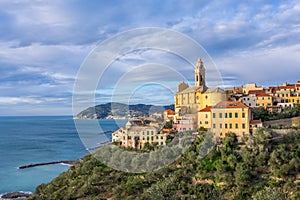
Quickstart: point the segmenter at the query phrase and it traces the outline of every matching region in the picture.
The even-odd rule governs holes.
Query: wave
[[[72,164],[63,163],[59,163],[60,165],[67,166],[72,166]]]

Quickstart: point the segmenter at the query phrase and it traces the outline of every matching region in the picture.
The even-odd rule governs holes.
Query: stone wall
[[[300,117],[293,117],[295,118],[282,119],[278,120],[268,121],[263,123],[264,127],[290,127],[294,126],[295,127],[300,127]]]

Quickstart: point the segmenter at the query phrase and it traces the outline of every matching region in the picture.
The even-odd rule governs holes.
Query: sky
[[[185,0],[169,1],[149,0],[142,1],[136,0],[124,1],[118,0],[104,1],[54,0],[50,1],[34,0],[0,0],[0,115],[72,115],[72,105],[73,87],[81,66],[91,53],[98,45],[116,35],[134,29],[148,27],[157,27],[179,32],[191,38],[200,44],[210,56],[222,78],[224,86],[241,85],[254,82],[262,86],[279,85],[283,82],[296,83],[300,78],[300,2],[289,0],[276,1],[272,0],[231,1],[207,0]],[[112,63],[110,67],[100,81],[96,93],[96,103],[104,103],[110,101],[113,87],[111,83],[117,73],[126,83],[126,74],[121,74],[126,69],[131,70],[134,76],[140,83],[152,77],[164,79],[171,70],[170,66],[186,66],[190,64],[159,50],[140,50],[131,52]],[[174,81],[173,89],[154,82],[152,88],[148,83],[144,87],[135,87],[128,102],[139,103],[170,104],[173,100],[173,94],[178,84]],[[147,73],[135,74],[134,68],[128,66],[146,65]],[[170,67],[165,73],[156,73],[161,65]],[[188,82],[193,80],[193,69],[186,76]],[[150,61],[155,61],[156,65],[151,65]]]

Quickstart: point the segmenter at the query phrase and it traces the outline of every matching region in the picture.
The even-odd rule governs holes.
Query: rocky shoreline
[[[34,194],[31,193],[25,192],[8,192],[10,193],[6,193],[1,196],[0,197],[0,198],[5,199],[15,199],[24,198],[26,199]]]

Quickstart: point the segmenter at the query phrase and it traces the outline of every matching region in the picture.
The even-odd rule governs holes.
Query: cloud
[[[2,0],[0,4],[0,93],[2,97],[1,114],[14,112],[23,114],[30,113],[37,114],[50,112],[71,113],[70,109],[63,106],[71,106],[72,90],[78,69],[88,53],[100,43],[114,35],[132,28],[149,27],[164,27],[186,34],[202,45],[212,57],[221,73],[225,85],[239,85],[248,82],[257,82],[261,84],[279,84],[284,81],[294,82],[299,79],[299,67],[300,17],[300,4],[297,0],[285,1],[281,0],[275,1],[268,0],[246,1],[221,1],[217,0],[187,1],[157,1],[148,0],[141,2],[137,0],[130,1],[125,3],[119,0],[109,1],[64,1],[54,0],[50,2],[37,0],[30,1]],[[184,75],[189,82],[193,82],[193,72],[191,64],[171,54],[172,52],[164,52],[157,50],[138,50],[134,50],[124,55],[111,64],[100,81],[97,93],[101,94],[98,102],[109,101],[113,89],[120,78],[129,72],[133,75],[126,82],[148,82],[165,78],[172,82],[172,76],[162,67],[162,74],[157,70],[149,70],[144,72],[143,76],[138,76],[137,66],[154,63],[170,67]],[[152,41],[157,44],[170,44],[183,51],[188,55],[197,54],[201,56],[201,52],[191,52],[177,41],[172,41],[163,35],[159,35]],[[173,98],[167,91],[152,97],[153,102],[168,102],[168,98]],[[214,82],[210,64],[205,57],[204,63],[207,67],[208,76]],[[151,98],[146,95],[154,91],[144,89],[149,92],[144,94],[144,98],[138,99],[135,94],[135,98],[139,101],[151,102]],[[121,39],[114,47],[119,48],[122,43]],[[87,80],[92,78],[94,74],[88,74]],[[37,103],[36,109],[29,101]],[[11,106],[4,107],[4,102],[14,102],[6,104]],[[284,76],[281,75],[284,67]],[[109,57],[111,52],[106,52]]]

